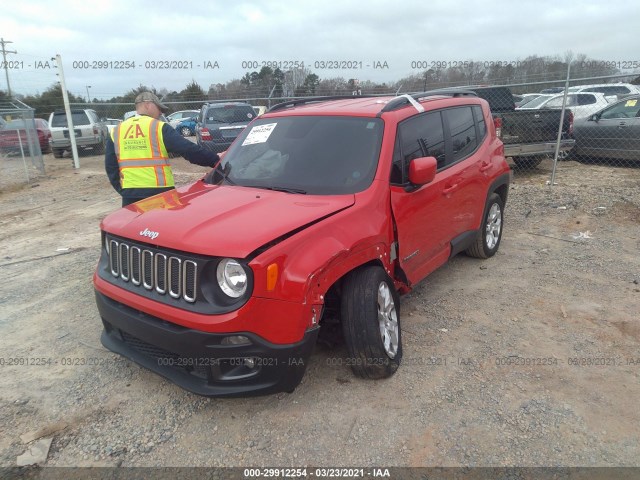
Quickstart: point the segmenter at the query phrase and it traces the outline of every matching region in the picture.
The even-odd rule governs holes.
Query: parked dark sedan
[[[239,102],[226,102],[228,103],[209,104],[205,104],[202,108],[198,118],[198,124],[196,128],[197,143],[201,146],[212,150],[218,153],[226,151],[235,139],[256,116],[256,113],[250,104]]]
[[[632,95],[608,106],[596,113],[584,119],[574,121],[574,134],[576,142],[573,153],[577,156],[633,160],[640,161],[640,95]]]
[[[42,119],[37,118],[33,120],[16,119],[9,121],[0,128],[0,151],[9,153],[10,152],[16,153],[22,150],[27,154],[29,153],[28,140],[26,129],[27,128],[36,135],[42,153],[46,153],[52,151],[49,142],[51,134],[48,122]]]

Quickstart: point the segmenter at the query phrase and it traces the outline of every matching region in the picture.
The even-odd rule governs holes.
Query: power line
[[[6,54],[9,53],[17,54],[17,51],[9,51],[5,49],[5,45],[14,42],[10,41],[6,41],[2,38],[0,38],[0,44],[2,47],[3,63],[5,71],[6,77],[8,96],[10,99],[12,96],[11,89],[9,80],[8,71],[8,64],[6,58]]]

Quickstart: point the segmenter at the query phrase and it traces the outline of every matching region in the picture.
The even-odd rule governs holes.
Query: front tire
[[[474,244],[466,250],[467,255],[472,257],[485,259],[494,256],[499,247],[501,239],[503,227],[503,220],[504,204],[500,196],[493,192],[489,197],[485,210],[481,227],[478,231]]]
[[[191,135],[191,132],[189,128],[187,127],[183,127],[180,129],[180,133],[181,133],[183,137],[187,137]]]
[[[64,153],[64,149],[60,149],[54,148],[52,149],[53,153],[53,156],[56,158],[63,158]]]
[[[363,378],[378,379],[390,377],[399,367],[402,356],[402,350],[400,324],[400,305],[399,296],[392,281],[380,266],[367,266],[354,271],[346,278],[343,288],[341,311],[342,317],[343,332],[350,358],[349,363],[355,375]]]

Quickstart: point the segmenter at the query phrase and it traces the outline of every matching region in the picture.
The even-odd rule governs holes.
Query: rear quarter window
[[[478,143],[482,143],[482,141],[486,135],[487,131],[486,123],[483,111],[481,106],[474,106],[472,107],[474,114],[475,120],[478,126],[479,139]]]

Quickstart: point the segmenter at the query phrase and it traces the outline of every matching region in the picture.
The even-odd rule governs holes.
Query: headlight
[[[242,265],[234,259],[224,259],[218,264],[216,274],[218,284],[223,292],[230,297],[237,298],[243,295],[247,288],[247,275]]]

